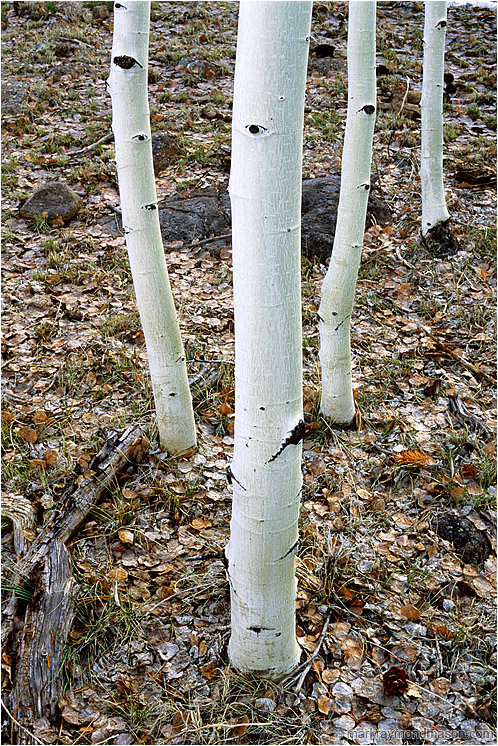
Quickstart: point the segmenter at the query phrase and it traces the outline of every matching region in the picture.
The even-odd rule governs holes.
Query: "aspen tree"
[[[361,256],[370,183],[371,156],[376,106],[375,37],[375,1],[350,0],[349,5],[347,56],[348,78],[348,107],[342,159],[341,185],[333,250],[328,271],[323,282],[319,312],[320,354],[322,377],[321,412],[328,419],[342,427],[352,424],[355,414],[352,389],[352,368],[350,338],[350,321],[353,308],[356,283]]]
[[[447,253],[457,249],[457,243],[449,228],[449,214],[445,200],[443,180],[443,108],[445,40],[447,23],[447,2],[438,0],[431,0],[425,3],[423,70],[423,79],[421,105],[421,166],[422,208],[422,239],[427,248],[435,253]]]
[[[127,0],[126,4],[114,3],[114,27],[111,68],[108,84],[112,100],[112,124],[115,140],[116,160],[124,230],[136,297],[146,344],[161,446],[172,455],[179,455],[191,449],[196,444],[196,438],[192,402],[188,382],[185,357],[168,276],[159,222],[158,207],[154,177],[147,88],[148,47],[150,2],[138,0]]]
[[[231,592],[231,636],[228,655],[235,669],[253,672],[278,680],[295,667],[300,655],[295,632],[295,556],[298,546],[298,519],[301,489],[301,440],[305,432],[302,417],[302,352],[300,284],[300,245],[302,141],[304,102],[312,2],[242,0],[240,4],[235,77],[230,188],[232,218],[235,327],[235,440],[233,461],[228,473],[234,491],[230,540],[226,551]]]

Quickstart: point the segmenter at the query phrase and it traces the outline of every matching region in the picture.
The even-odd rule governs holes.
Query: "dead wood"
[[[18,743],[29,743],[24,728],[30,729],[37,720],[44,717],[54,718],[64,679],[63,667],[66,650],[66,640],[73,622],[76,606],[75,584],[71,574],[70,556],[66,544],[83,522],[104,491],[129,462],[140,462],[147,443],[147,429],[141,425],[127,427],[124,432],[112,434],[89,465],[88,469],[68,488],[19,565],[20,569],[12,584],[28,586],[32,591],[32,598],[27,604],[22,628],[12,647],[15,660],[10,709],[13,715],[12,732],[16,734]],[[9,639],[20,611],[20,600],[14,592],[3,615],[2,636],[2,650]]]

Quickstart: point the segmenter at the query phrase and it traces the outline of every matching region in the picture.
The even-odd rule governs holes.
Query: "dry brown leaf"
[[[33,422],[36,424],[40,424],[44,422],[49,418],[44,410],[38,410],[34,413],[33,418]]]
[[[115,567],[110,570],[108,574],[110,578],[117,581],[117,582],[121,582],[127,579],[128,575],[128,572],[125,568]]]
[[[432,625],[432,630],[435,634],[439,636],[449,640],[454,636],[454,632],[444,625],[436,623]]]
[[[55,450],[51,449],[47,449],[44,453],[43,455],[43,459],[45,462],[47,466],[52,466],[56,463],[58,456],[58,452]]]
[[[122,529],[118,531],[118,535],[121,542],[127,544],[133,544],[134,542],[134,535],[132,531],[126,529]]]
[[[250,721],[249,717],[245,714],[239,721],[239,723],[235,731],[236,735],[238,738],[242,738],[244,735],[249,725]]]
[[[328,697],[324,695],[319,695],[317,705],[318,709],[322,714],[327,715],[329,714],[333,707],[333,700]]]
[[[198,518],[194,518],[190,524],[189,525],[193,528],[197,530],[201,530],[209,527],[213,524],[208,519]]]
[[[202,676],[210,680],[214,677],[217,671],[217,666],[215,661],[213,661],[200,668],[200,672]]]
[[[307,468],[308,472],[314,476],[318,476],[324,473],[326,469],[326,465],[322,458],[317,456],[310,460],[307,464]]]
[[[352,638],[346,640],[344,648],[344,660],[351,668],[360,668],[363,662],[364,656],[363,644],[359,641]]]
[[[21,438],[27,442],[32,444],[36,442],[38,437],[37,432],[33,429],[29,427],[21,427],[19,430],[19,434]]]
[[[476,467],[472,464],[462,464],[460,471],[462,476],[466,479],[478,479],[478,471]]]
[[[322,681],[327,684],[335,683],[340,675],[337,670],[328,668],[323,671],[321,675]]]
[[[400,614],[408,620],[416,620],[420,618],[421,612],[416,607],[409,603],[408,603],[400,608]]]

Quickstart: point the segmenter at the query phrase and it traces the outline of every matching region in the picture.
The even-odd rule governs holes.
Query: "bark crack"
[[[296,541],[286,553],[281,557],[276,561],[278,561],[282,560],[290,554],[294,552],[296,554],[299,548],[299,539],[296,540]]]

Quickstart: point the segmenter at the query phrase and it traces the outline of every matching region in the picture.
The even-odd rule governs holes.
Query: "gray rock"
[[[27,88],[26,84],[20,81],[13,80],[2,83],[1,92],[1,110],[2,116],[12,116],[20,113],[21,104],[27,95]]]
[[[225,184],[219,187],[209,188],[184,195],[177,194],[162,201],[159,205],[159,215],[163,240],[167,243],[179,240],[188,243],[208,237],[229,233],[231,226],[230,200]],[[331,255],[333,244],[340,187],[340,176],[334,174],[330,176],[303,181],[302,202],[302,253],[308,257],[316,256],[323,262]],[[377,197],[370,195],[367,209],[366,228],[370,227],[374,222],[384,226],[392,221],[392,215],[388,206]],[[230,238],[224,241],[207,244],[206,249],[216,254],[230,242]]]
[[[26,219],[32,219],[47,213],[49,219],[59,216],[66,222],[74,218],[82,206],[82,201],[78,194],[69,187],[62,183],[58,182],[47,182],[36,189],[20,209],[20,215]]]

